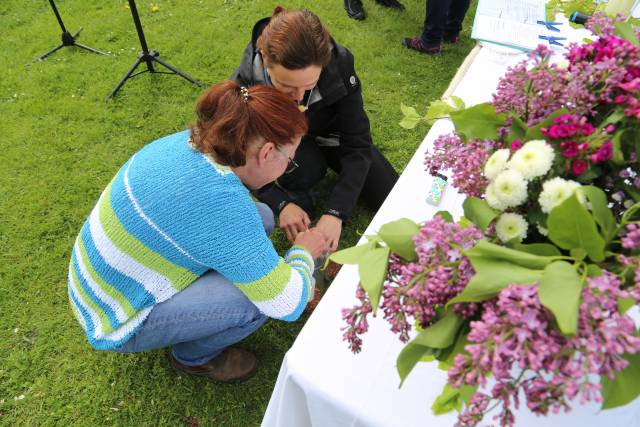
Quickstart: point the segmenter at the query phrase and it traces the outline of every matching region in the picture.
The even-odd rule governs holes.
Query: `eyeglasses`
[[[287,167],[284,172],[284,174],[289,174],[296,170],[299,166],[297,162],[292,158],[283,150],[278,146],[276,146],[276,149],[288,159],[288,163]]]

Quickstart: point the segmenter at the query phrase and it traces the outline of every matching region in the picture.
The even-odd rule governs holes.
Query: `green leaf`
[[[509,248],[492,243],[485,240],[479,240],[473,248],[465,252],[467,256],[471,255],[480,256],[488,258],[493,258],[510,262],[523,267],[535,269],[543,269],[554,260],[550,257],[537,255]]]
[[[498,139],[498,129],[504,125],[506,115],[503,113],[497,113],[494,106],[488,103],[482,103],[463,110],[450,112],[450,117],[454,124],[456,132],[466,141],[470,138],[479,139]]]
[[[540,302],[553,313],[562,333],[566,335],[574,335],[577,329],[578,311],[583,281],[574,266],[565,261],[555,261],[546,267],[539,286],[539,294]]]
[[[501,259],[491,258],[475,255],[467,255],[473,266],[476,273],[468,283],[463,292],[448,302],[447,306],[461,302],[478,302],[486,300],[496,296],[499,292],[510,284],[514,283],[519,284],[533,284],[538,282],[541,278],[543,274],[543,269],[534,269],[523,267]]]
[[[378,306],[383,284],[386,277],[388,261],[390,250],[388,247],[380,247],[372,250],[364,254],[358,265],[358,269],[360,278],[360,282],[363,288],[366,292],[371,303],[374,314],[377,310]]]
[[[421,118],[420,114],[418,114],[415,108],[401,104],[401,106],[400,107],[404,117],[420,119]]]
[[[433,354],[433,349],[415,344],[409,343],[404,348],[399,355],[396,362],[396,367],[401,380],[400,387],[402,386],[403,382],[418,362],[420,362],[423,357],[428,355]]]
[[[615,133],[615,135],[611,138],[612,146],[612,156],[611,160],[614,164],[619,165],[625,165],[625,160],[621,146],[622,142],[621,141],[623,134],[627,132],[624,130]]]
[[[609,409],[622,406],[634,400],[640,393],[640,352],[633,355],[625,355],[625,359],[629,362],[629,366],[616,374],[615,380],[611,380],[604,375],[601,377],[602,393],[603,400],[602,409]]]
[[[420,226],[411,220],[406,218],[401,219],[384,224],[380,229],[378,234],[389,247],[392,252],[396,253],[409,262],[417,259],[413,237],[418,234],[420,230]]]
[[[435,100],[430,104],[425,117],[426,120],[432,120],[446,116],[452,111],[456,110],[452,105],[442,100]]]
[[[431,408],[435,415],[441,415],[450,412],[454,410],[460,411],[462,407],[462,400],[460,394],[460,390],[452,387],[448,382],[444,387],[442,392],[435,400]]]
[[[530,253],[530,254],[548,257],[560,256],[562,255],[559,249],[555,246],[551,244],[547,243],[543,243],[525,244],[519,243],[514,246],[514,249],[520,251]]]
[[[411,129],[415,128],[418,123],[419,123],[421,119],[420,118],[416,118],[404,117],[399,123],[400,126],[406,129]]]
[[[476,197],[467,197],[463,203],[464,216],[475,224],[479,228],[483,231],[485,231],[489,225],[497,216],[498,212],[490,207],[485,200],[480,199]]]
[[[617,228],[617,224],[613,213],[608,207],[608,202],[606,194],[603,190],[594,186],[584,186],[580,189],[586,196],[590,203],[593,217],[600,228],[602,237],[603,237],[606,243],[608,243],[616,236]]]
[[[522,141],[525,137],[528,128],[525,122],[516,115],[511,115],[512,123],[509,132],[507,136],[507,141],[510,145],[514,140],[518,139]]]
[[[549,215],[547,224],[548,226],[548,235],[550,240],[559,247],[568,250],[575,248],[583,248],[594,262],[598,262],[604,260],[604,252],[605,242],[598,233],[596,224],[593,218],[583,205],[579,202],[575,193],[573,195],[554,208]]]
[[[626,313],[629,309],[635,305],[636,303],[635,299],[631,297],[627,297],[623,298],[618,298],[617,302],[618,304],[618,311],[622,314]]]
[[[602,275],[602,270],[598,265],[594,264],[590,264],[588,265],[587,266],[587,276],[590,277],[598,277]]]
[[[410,342],[412,343],[428,347],[443,349],[449,347],[454,343],[458,331],[464,320],[456,315],[452,310],[449,310],[445,316],[432,325],[425,329]]]
[[[330,255],[328,259],[338,264],[358,264],[364,255],[374,249],[377,243],[373,240],[361,245],[344,249],[335,252]]]
[[[453,103],[453,104],[456,109],[457,110],[461,110],[465,108],[465,104],[463,100],[460,97],[456,96],[450,96],[449,98]]]
[[[629,41],[637,47],[640,47],[640,43],[632,25],[628,22],[619,22],[615,24],[615,34]],[[628,12],[624,14],[628,15]],[[633,4],[633,2],[630,3]]]
[[[447,211],[439,211],[435,213],[434,217],[437,216],[439,216],[445,220],[445,222],[452,223],[454,222],[452,215]]]

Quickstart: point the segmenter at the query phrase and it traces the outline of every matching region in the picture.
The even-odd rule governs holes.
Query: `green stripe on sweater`
[[[79,250],[76,255],[81,259],[91,277],[98,285],[103,292],[118,302],[120,306],[127,316],[131,317],[135,316],[136,312],[131,305],[128,299],[113,286],[106,283],[95,271],[91,264],[82,239],[78,239],[78,246]]]
[[[267,301],[276,297],[285,291],[291,277],[292,272],[292,268],[281,259],[273,270],[266,275],[259,279],[251,282],[241,283],[235,283],[242,292],[251,300],[256,302]]]
[[[168,278],[171,282],[174,289],[180,291],[197,279],[199,276],[184,268],[170,261],[158,253],[150,249],[140,241],[132,236],[124,227],[117,217],[111,205],[110,198],[113,181],[107,186],[99,203],[99,217],[103,228],[108,238],[118,249],[146,267]]]

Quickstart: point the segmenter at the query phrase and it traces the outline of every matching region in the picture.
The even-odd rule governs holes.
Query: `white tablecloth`
[[[285,357],[269,404],[262,423],[264,427],[420,426],[438,427],[451,426],[456,422],[456,413],[435,416],[429,408],[441,391],[446,381],[446,373],[438,369],[435,363],[419,363],[399,390],[400,381],[395,366],[396,359],[403,346],[380,315],[370,321],[370,331],[363,336],[363,351],[356,355],[351,353],[342,338],[341,310],[356,303],[355,292],[358,281],[357,267],[346,265],[342,269],[309,319]],[[382,224],[405,216],[418,222],[431,218],[436,211],[446,209],[456,217],[462,214],[461,204],[464,199],[449,185],[439,207],[428,205],[425,200],[430,178],[423,165],[424,153],[436,137],[454,129],[449,120],[438,120],[431,129],[407,166],[393,190],[369,226],[365,234],[377,231]],[[487,101],[507,67],[523,59],[525,55],[490,46],[481,48],[474,55],[463,75],[453,80],[457,83],[450,93],[461,97],[468,105]],[[631,404],[614,410],[600,412],[596,404],[581,406],[576,403],[572,413],[538,418],[525,409],[520,409],[516,415],[518,426],[542,426],[619,427],[640,426],[640,398]],[[488,416],[484,424],[491,422]]]

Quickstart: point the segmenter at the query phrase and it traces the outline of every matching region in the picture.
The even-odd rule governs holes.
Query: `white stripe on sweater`
[[[291,268],[291,275],[288,284],[282,293],[271,299],[262,301],[252,301],[260,311],[269,317],[274,318],[281,318],[293,313],[300,302],[302,297],[304,282],[301,273],[294,268]]]
[[[127,194],[130,200],[139,216],[167,241],[178,250],[178,251],[191,260],[203,266],[208,267],[208,266],[194,257],[184,249],[168,235],[144,213],[133,193],[129,180],[129,170],[135,158],[134,154],[124,172],[124,183]]]
[[[99,210],[100,200],[91,213],[89,219],[89,225],[94,244],[99,253],[106,263],[124,275],[129,277],[143,285],[147,292],[153,295],[157,302],[161,302],[167,299],[177,292],[172,286],[171,280],[167,277],[151,269],[140,263],[127,254],[119,250],[108,237],[105,232],[100,221],[99,214]],[[104,192],[101,198],[105,196]]]
[[[82,256],[79,246],[78,238],[74,246],[74,250],[81,275],[92,291],[102,302],[110,307],[115,314],[117,319],[121,323],[127,321],[128,317],[120,303],[104,292],[98,283],[92,277],[85,263],[86,261]]]

